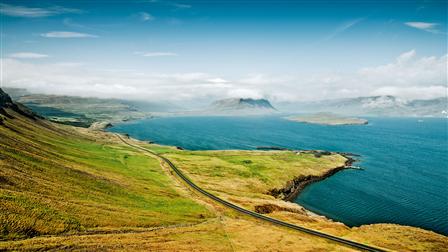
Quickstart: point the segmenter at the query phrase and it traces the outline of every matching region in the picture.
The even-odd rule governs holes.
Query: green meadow
[[[44,235],[106,229],[142,228],[169,225],[180,223],[193,223],[200,222],[213,215],[204,206],[200,205],[176,192],[172,181],[161,168],[158,160],[124,145],[105,139],[87,138],[69,127],[57,126],[43,121],[31,122],[27,119],[18,117],[14,119],[5,121],[5,126],[0,128],[0,200],[1,239],[23,238]]]
[[[56,124],[40,119],[32,120],[6,108],[7,116],[1,115],[0,140],[0,250],[49,250],[100,251],[109,250],[204,251],[284,251],[294,247],[320,251],[352,251],[350,248],[319,238],[256,220],[233,211],[196,193],[171,173],[158,157],[125,144],[114,134]],[[326,155],[318,157],[312,154],[287,151],[185,151],[172,147],[151,144],[131,139],[126,140],[167,157],[193,181],[210,192],[247,209],[261,211],[269,216],[312,229],[373,245],[401,251],[442,251],[447,243],[446,237],[421,229],[391,224],[376,224],[352,228],[306,211],[301,206],[275,198],[267,193],[270,189],[284,187],[289,180],[301,175],[319,175],[335,167],[343,165],[346,159],[338,154]]]

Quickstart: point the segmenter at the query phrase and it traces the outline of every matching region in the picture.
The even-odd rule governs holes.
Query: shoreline
[[[316,212],[315,210],[311,210],[300,204],[294,201],[306,187],[314,183],[322,181],[341,171],[350,169],[355,170],[364,170],[363,168],[352,165],[360,160],[355,159],[361,155],[349,152],[342,152],[336,151],[332,152],[319,150],[276,150],[279,151],[292,151],[297,153],[302,152],[311,153],[319,155],[327,155],[325,153],[338,154],[347,159],[343,165],[331,168],[322,174],[318,175],[302,175],[297,177],[292,180],[286,182],[286,186],[280,189],[275,188],[264,193],[272,196],[276,199],[285,202],[290,202],[296,205],[306,212],[308,216],[322,218],[332,222],[340,223],[349,228],[366,226],[378,224],[387,224],[419,228],[439,234],[444,235],[431,229],[424,228],[419,226],[413,226],[395,223],[396,222],[386,223],[379,222],[371,223],[364,223],[357,225],[349,225],[342,221],[334,219],[325,214]],[[229,151],[240,150],[242,149],[215,150],[188,150],[178,146],[163,144],[156,142],[134,138],[124,133],[106,131],[104,132],[111,133],[125,134],[126,137],[147,144],[154,144],[174,148],[178,150],[197,151]],[[282,192],[289,188],[290,192],[285,196],[280,198]],[[245,149],[244,151],[259,151],[261,150],[253,149],[249,150]],[[254,212],[261,213],[255,209]],[[276,190],[277,194],[273,195]]]
[[[301,152],[305,152],[312,153],[316,155],[327,155],[324,153],[336,153],[346,158],[345,164],[342,166],[335,167],[320,175],[302,175],[291,180],[286,182],[286,186],[280,189],[276,188],[269,190],[267,194],[273,196],[277,199],[280,199],[284,201],[295,203],[294,200],[302,192],[305,187],[309,185],[326,179],[339,172],[343,170],[352,169],[359,170],[363,170],[362,168],[354,166],[353,165],[357,160],[351,157],[352,156],[359,157],[360,155],[352,153],[344,152],[331,152],[315,150],[305,150],[301,151],[297,151],[297,153]],[[182,146],[178,146],[162,144],[152,140],[146,140],[138,139],[134,138],[136,140],[145,143],[149,144],[153,144],[171,147],[175,148],[179,150],[196,151],[187,149]],[[244,150],[247,151],[266,151],[270,150],[279,151],[294,151],[289,149],[273,146],[267,147],[256,147],[256,149],[250,150]],[[122,133],[110,131],[106,130],[112,128],[116,125],[111,125],[113,126],[105,128],[98,130],[103,132],[125,134],[128,138],[132,138],[131,136],[126,133]],[[225,150],[204,150],[207,151],[227,151]],[[278,197],[285,193],[286,191],[287,193],[285,197]]]
[[[309,185],[326,179],[339,172],[343,170],[350,169],[362,169],[360,168],[356,168],[352,166],[356,160],[344,153],[335,152],[341,155],[347,159],[344,165],[333,168],[320,175],[308,175],[306,176],[302,175],[295,178],[293,180],[287,181],[285,187],[279,189],[275,188],[268,191],[268,194],[275,197],[275,198],[294,203],[294,199],[296,199],[303,190]]]
[[[324,155],[332,153],[336,153],[342,156],[347,159],[343,166],[339,166],[331,169],[320,175],[302,175],[297,177],[292,180],[286,182],[286,186],[282,188],[278,189],[276,188],[269,190],[267,194],[273,196],[277,199],[280,199],[284,201],[295,203],[294,201],[303,190],[309,185],[326,179],[339,172],[343,170],[349,169],[364,170],[358,167],[352,166],[357,160],[351,157],[359,157],[360,155],[352,153],[344,152],[333,152],[313,150],[304,150],[302,151],[297,151],[297,153],[304,152],[312,153],[315,155]],[[257,147],[253,150],[248,151],[267,151],[268,149],[280,151],[293,151],[289,149],[274,146],[264,147]],[[151,140],[147,140],[135,139],[141,142],[166,146],[172,147],[178,150],[189,150],[181,146],[177,146],[162,144]],[[107,130],[108,129],[113,128],[114,124],[110,127],[100,129],[100,131],[108,132],[115,133]],[[208,151],[214,151],[213,149]],[[130,137],[127,133],[126,135]]]
[[[368,125],[368,120],[356,117],[351,117],[339,115],[331,113],[320,112],[320,113],[309,114],[292,116],[285,117],[283,118],[290,121],[311,124],[324,125],[333,126],[356,125]]]
[[[333,168],[320,175],[303,175],[295,178],[287,182],[285,187],[278,189],[275,188],[270,190],[267,194],[273,196],[277,199],[296,204],[301,207],[303,207],[306,211],[311,213],[317,216],[321,216],[329,220],[329,217],[315,212],[306,208],[299,204],[293,201],[303,190],[307,186],[313,183],[321,181],[343,170],[350,169],[362,170],[362,168],[352,166],[357,160],[351,157],[359,157],[360,155],[352,153],[346,152],[334,152],[314,150],[301,150],[296,152],[298,153],[303,152],[312,153],[315,155],[322,155],[332,154],[336,153],[346,158],[344,165]],[[175,148],[178,150],[188,150],[181,146],[168,145],[159,143],[151,140],[145,140],[133,138],[129,135],[127,133],[123,133],[107,131],[108,128],[100,130],[101,131],[111,133],[125,134],[126,137],[131,138],[138,141],[143,143],[160,145]],[[274,148],[273,150],[282,151],[294,151],[286,148],[282,149],[278,149]],[[287,189],[291,191],[284,197],[280,197]],[[244,151],[268,151],[261,149],[257,149],[249,150]],[[208,151],[217,151],[215,150],[205,150]],[[220,151],[226,151],[224,150],[217,150]],[[194,149],[189,151],[195,151]],[[271,147],[276,147],[274,146],[268,146]]]

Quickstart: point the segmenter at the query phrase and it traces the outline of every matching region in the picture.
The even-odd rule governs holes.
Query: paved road
[[[163,156],[157,153],[147,149],[140,146],[134,145],[128,142],[120,135],[116,134],[124,143],[132,147],[142,150],[158,157],[168,164],[173,171],[186,183],[192,188],[215,201],[244,214],[272,223],[299,231],[316,236],[329,240],[364,251],[387,251],[382,249],[345,239],[303,227],[276,219],[248,210],[240,207],[218,197],[206,191],[198,186],[183,174],[170,160]]]

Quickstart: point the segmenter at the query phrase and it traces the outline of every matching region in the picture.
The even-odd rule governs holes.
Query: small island
[[[336,126],[334,125],[365,125],[369,122],[365,119],[350,117],[346,117],[338,115],[331,113],[317,113],[315,114],[304,115],[296,116],[292,116],[285,118],[288,120],[299,122],[315,124],[328,125]]]

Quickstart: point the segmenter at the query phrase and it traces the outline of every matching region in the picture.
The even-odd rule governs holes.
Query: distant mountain
[[[0,88],[0,108],[7,108],[13,105],[12,98],[11,100],[10,96],[6,93]]]
[[[429,100],[406,100],[393,96],[374,96],[370,97],[363,97],[340,99],[316,101],[312,102],[284,103],[278,105],[281,110],[297,113],[306,113],[329,112],[347,115],[387,116],[399,116],[422,117],[446,117],[447,105],[447,98],[443,97]]]
[[[231,98],[229,99],[218,100],[212,103],[208,111],[220,114],[264,114],[273,113],[277,111],[271,104],[268,100],[264,99],[240,98]]]
[[[144,101],[140,101],[122,100],[121,102],[130,106],[140,111],[144,112],[159,113],[170,112],[179,111],[184,109],[183,107],[169,102],[156,102]]]
[[[364,125],[368,124],[368,120],[354,117],[347,117],[341,116],[331,113],[324,112],[320,112],[320,113],[286,117],[285,119],[298,122],[315,124],[328,125]]]
[[[17,100],[19,97],[31,94],[28,90],[21,88],[12,88],[4,87],[3,90],[5,92],[10,96],[12,100]]]
[[[23,104],[42,116],[51,121],[71,125],[83,127],[88,127],[95,122],[113,122],[124,121],[143,118],[150,117],[150,113],[139,110],[132,105],[123,100],[113,99],[88,98],[84,97],[56,95],[38,94],[31,93],[23,89],[11,88],[5,88],[5,91],[11,94],[12,101],[16,104]]]

